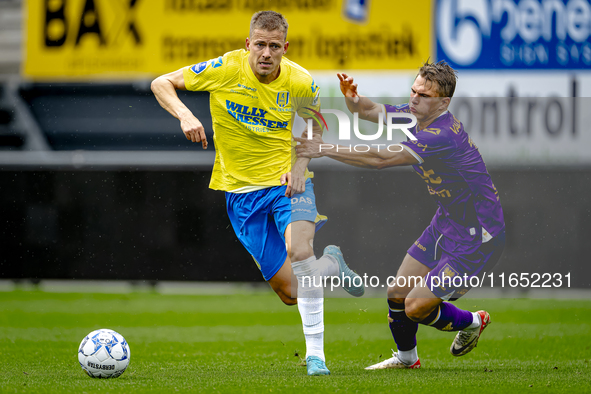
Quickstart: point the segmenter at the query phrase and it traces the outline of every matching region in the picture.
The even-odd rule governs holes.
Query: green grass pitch
[[[56,293],[18,290],[0,293],[0,392],[51,392],[100,393],[169,392],[311,392],[315,393],[446,392],[555,392],[573,393],[591,391],[591,312],[591,300],[467,299],[458,301],[456,305],[471,310],[486,309],[491,313],[492,323],[473,352],[457,359],[448,353],[454,334],[420,326],[418,336],[422,370],[364,371],[364,367],[389,357],[394,344],[386,324],[386,303],[383,299],[361,298],[327,299],[325,305],[325,351],[331,376],[309,377],[301,364],[305,349],[300,320],[296,307],[285,307],[274,294],[214,296],[162,295],[155,293],[110,294]],[[97,328],[111,328],[121,333],[131,346],[131,363],[126,372],[118,379],[91,379],[82,372],[77,360],[77,350],[82,337]]]

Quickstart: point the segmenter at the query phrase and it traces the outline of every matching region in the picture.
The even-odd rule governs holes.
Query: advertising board
[[[436,42],[436,55],[439,60],[446,60],[455,68],[482,69],[560,69],[588,69],[591,65],[591,2],[587,0],[437,0],[435,4]]]
[[[257,11],[272,9],[284,14],[289,24],[287,57],[309,70],[352,69],[372,69],[377,70],[408,69],[431,55],[431,0],[393,3],[387,0],[314,0],[275,1],[257,0],[135,0],[126,1],[104,0],[29,0],[25,3],[26,29],[26,49],[23,73],[27,78],[39,80],[66,80],[147,78],[173,71],[182,67],[218,57],[228,51],[245,47],[252,15]],[[421,15],[421,24],[411,23],[417,14]]]

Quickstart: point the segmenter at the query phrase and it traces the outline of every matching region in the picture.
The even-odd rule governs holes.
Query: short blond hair
[[[250,26],[250,36],[252,37],[255,29],[259,29],[269,31],[273,31],[278,30],[284,32],[284,40],[288,39],[287,38],[288,25],[287,21],[283,15],[277,12],[273,11],[259,11],[252,16]]]

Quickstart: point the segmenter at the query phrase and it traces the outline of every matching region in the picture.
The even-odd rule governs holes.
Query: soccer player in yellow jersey
[[[176,90],[210,91],[210,106],[213,122],[216,157],[209,188],[225,191],[228,216],[238,238],[254,259],[263,276],[284,303],[291,306],[297,304],[302,319],[307,351],[306,356],[308,375],[328,375],[323,348],[323,288],[314,285],[310,278],[339,275],[346,291],[355,296],[364,295],[363,282],[346,264],[338,247],[331,245],[326,247],[322,258],[316,259],[312,246],[315,231],[322,225],[325,219],[318,220],[313,187],[307,167],[310,159],[298,158],[292,152],[292,126],[296,113],[306,121],[319,111],[319,88],[305,69],[283,57],[288,48],[287,36],[288,24],[282,15],[273,11],[263,11],[255,13],[251,20],[249,37],[246,41],[246,49],[229,52],[218,58],[193,65],[159,77],[152,82],[152,90],[163,108],[180,120],[180,127],[188,140],[200,142],[205,150],[208,144],[202,124],[179,99]],[[316,121],[313,125],[313,133],[322,133],[321,125]],[[294,275],[298,286],[291,286]]]

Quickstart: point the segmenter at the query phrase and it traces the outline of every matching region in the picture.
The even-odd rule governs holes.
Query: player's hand
[[[321,146],[324,142],[319,134],[314,134],[312,139],[307,139],[307,131],[303,131],[302,138],[294,137],[294,140],[299,143],[295,148],[298,157],[315,158],[323,157],[321,150]]]
[[[280,179],[281,183],[281,185],[283,185],[287,184],[285,195],[287,197],[291,197],[292,193],[291,194],[292,188],[292,181],[291,172],[287,172],[289,173],[282,174]]]
[[[351,77],[344,73],[337,73],[337,77],[339,78],[340,82],[340,88],[343,95],[355,103],[359,102],[359,97],[357,89],[358,85],[354,83],[353,77]]]
[[[201,142],[203,149],[207,149],[208,143],[205,133],[204,128],[200,121],[194,116],[191,114],[180,119],[181,124],[181,128],[187,139],[193,142]]]
[[[285,195],[287,197],[291,197],[295,194],[299,194],[305,192],[305,186],[306,180],[304,172],[296,171],[294,172],[289,172],[281,176],[281,184],[283,185],[287,184]]]
[[[290,197],[296,194],[302,194],[305,190],[305,185],[306,181],[305,174],[305,168],[302,170],[298,170],[297,168],[292,170],[291,175],[291,190]]]

